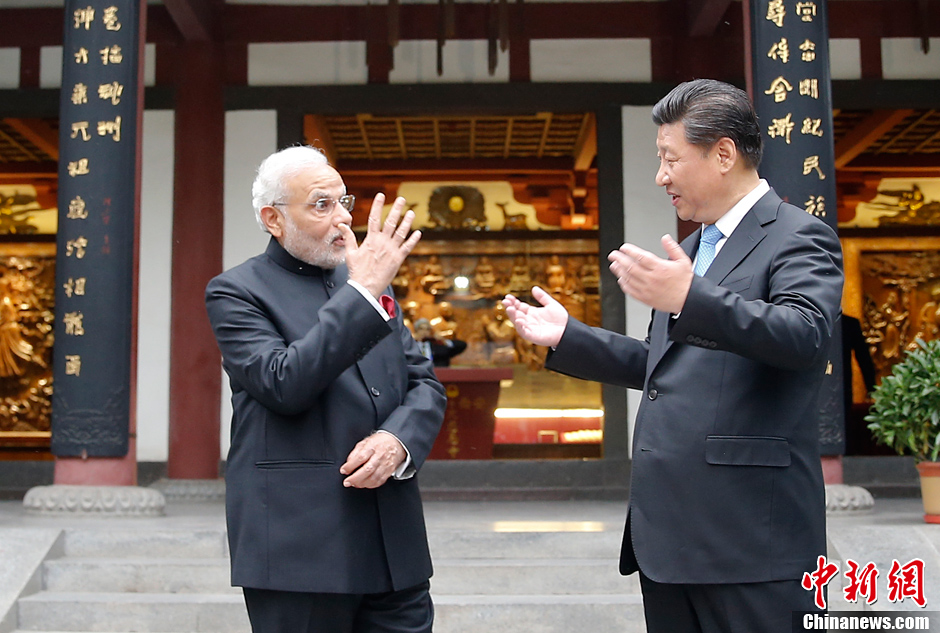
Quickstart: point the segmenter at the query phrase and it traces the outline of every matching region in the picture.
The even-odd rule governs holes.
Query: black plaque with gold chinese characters
[[[749,0],[750,8],[752,81],[751,92],[765,144],[760,173],[783,199],[826,222],[835,230],[837,225],[832,109],[826,0]],[[821,450],[824,455],[844,453],[844,416],[841,381],[841,328],[837,323],[818,405]]]
[[[782,198],[836,227],[836,196],[826,0],[750,0],[751,16],[753,84],[752,95],[766,144],[760,171]]]
[[[63,49],[63,75],[60,110],[59,211],[56,269],[56,310],[52,428],[52,452],[58,456],[116,457],[127,454],[130,410],[134,283],[137,212],[140,5],[139,0],[70,0],[66,1]]]

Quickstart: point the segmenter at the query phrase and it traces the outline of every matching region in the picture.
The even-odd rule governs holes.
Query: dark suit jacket
[[[467,342],[457,339],[450,340],[450,345],[433,339],[429,342],[434,367],[450,367],[451,359],[466,350],[467,346]]]
[[[390,480],[376,490],[344,488],[339,469],[357,442],[380,428],[395,434],[408,449],[416,467],[421,468],[441,425],[446,399],[430,362],[420,354],[400,315],[388,323],[347,280],[345,265],[331,271],[313,267],[294,259],[272,239],[265,253],[216,277],[208,284],[205,301],[232,388],[233,416],[231,445],[226,468],[227,518],[232,564],[232,583],[237,586],[302,592],[371,593],[411,587],[428,579],[432,570],[417,479]]]
[[[823,222],[784,202],[771,190],[757,202],[728,239],[704,277],[695,277],[680,316],[654,311],[647,340],[642,341],[572,321],[546,366],[579,377],[643,390],[635,426],[628,526],[621,556],[621,573],[639,570],[660,583],[743,583],[797,578],[816,567],[816,556],[826,554],[824,486],[818,446],[817,391],[827,366],[832,328],[839,312],[843,279],[840,244],[834,232]],[[699,230],[681,245],[691,257],[698,245]]]

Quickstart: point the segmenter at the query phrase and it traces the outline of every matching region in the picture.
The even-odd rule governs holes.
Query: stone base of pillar
[[[826,496],[826,508],[827,514],[836,514],[857,513],[871,511],[874,505],[874,500],[870,492],[861,487],[842,484],[830,484],[825,486]]]
[[[158,490],[134,486],[112,486],[68,485],[54,484],[56,485],[34,487],[28,490],[23,500],[24,507],[28,513],[47,515],[96,516],[108,517],[147,516],[163,516],[165,507],[165,498]]]
[[[217,502],[225,502],[225,479],[169,479],[163,478],[152,484],[151,488],[159,490],[168,501]]]

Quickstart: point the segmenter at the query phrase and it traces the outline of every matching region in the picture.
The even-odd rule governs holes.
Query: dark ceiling
[[[596,146],[595,118],[589,113],[538,113],[497,116],[378,116],[369,114],[318,117],[307,133],[309,138],[323,144],[335,161],[384,161],[484,159],[498,164],[501,159],[525,159],[537,170],[540,160],[572,158],[574,169],[587,169],[593,159]],[[839,110],[834,113],[834,142],[837,168],[845,170],[886,170],[940,168],[940,111],[931,109],[903,110]],[[1,119],[0,124],[0,172],[8,176],[17,173],[32,174],[42,170],[54,173],[58,154],[58,121],[54,119]]]

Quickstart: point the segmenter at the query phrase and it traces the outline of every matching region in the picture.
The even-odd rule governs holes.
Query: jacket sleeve
[[[554,371],[575,377],[635,389],[643,389],[649,350],[648,339],[643,341],[601,328],[591,327],[571,317],[561,340],[554,351],[550,351],[546,359],[545,367]]]
[[[223,364],[231,379],[267,408],[283,415],[293,415],[308,410],[336,378],[360,359],[383,338],[391,333],[391,328],[364,298],[352,287],[344,286],[318,310],[318,322],[302,337],[288,344],[265,303],[230,276],[224,275],[209,282],[206,293],[207,310],[223,359]]]
[[[414,468],[420,469],[430,452],[442,424],[447,401],[443,387],[436,377],[431,360],[425,357],[420,351],[408,328],[403,325],[400,308],[398,312],[399,330],[407,368],[408,386],[402,402],[381,424],[379,428],[393,434],[408,448]]]
[[[828,352],[834,325],[839,313],[843,282],[841,247],[833,231],[821,221],[806,222],[782,236],[779,247],[770,255],[768,293],[766,299],[748,299],[703,277],[694,277],[686,302],[679,316],[672,323],[670,338],[678,342],[696,344],[730,352],[768,365],[791,370],[809,368]]]

